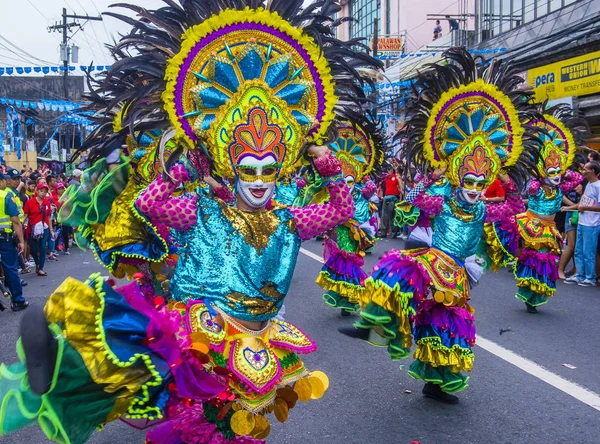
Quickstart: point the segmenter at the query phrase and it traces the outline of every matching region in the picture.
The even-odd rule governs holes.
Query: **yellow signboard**
[[[547,99],[558,99],[571,96],[580,96],[592,94],[600,92],[600,51],[596,51],[585,55],[565,60],[541,67],[528,70],[528,84],[534,88],[537,100],[541,101]]]

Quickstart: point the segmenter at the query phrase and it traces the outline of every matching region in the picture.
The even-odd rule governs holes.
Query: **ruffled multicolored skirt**
[[[490,268],[496,272],[502,267],[506,266],[515,259],[519,245],[519,232],[516,217],[509,217],[501,221],[487,222],[484,225],[483,244],[485,252],[481,256],[486,258],[486,268]]]
[[[0,436],[37,422],[50,440],[62,443],[77,444],[86,442],[94,430],[103,424],[120,418],[136,422],[137,427],[160,425],[148,433],[147,441],[155,444],[186,443],[260,443],[269,434],[270,424],[264,415],[273,412],[278,420],[285,421],[289,411],[297,402],[320,398],[328,387],[327,377],[321,372],[308,373],[297,354],[315,351],[316,345],[295,327],[285,322],[272,321],[260,332],[247,331],[223,314],[216,314],[200,301],[168,307],[160,297],[148,302],[137,282],[114,290],[98,274],[85,283],[68,278],[48,300],[45,309],[47,321],[58,342],[58,354],[51,389],[41,397],[29,389],[24,353],[21,344],[17,345],[20,361],[10,366],[0,365]]]
[[[326,292],[323,297],[326,303],[333,308],[340,308],[352,312],[358,310],[360,298],[363,290],[363,282],[368,276],[363,270],[365,252],[375,244],[374,240],[367,235],[362,229],[350,221],[343,225],[336,228],[336,241],[328,239],[325,244],[324,255],[325,263],[316,281]]]
[[[468,304],[469,296],[468,277],[464,264],[434,247],[422,250],[401,251],[390,250],[373,269],[373,273],[365,282],[365,290],[361,299],[361,320],[354,326],[371,330],[370,341],[373,345],[386,346],[392,359],[397,360],[407,357],[410,353],[413,337],[416,344],[415,359],[408,372],[414,378],[437,384],[446,392],[457,392],[468,388],[468,377],[462,375],[460,371],[471,371],[473,364],[473,355],[471,348],[475,341],[474,311]]]
[[[554,222],[540,219],[533,213],[528,211],[516,216],[516,225],[518,232],[518,242],[520,246],[520,251],[517,256],[513,233],[509,232],[496,223],[494,232],[501,246],[502,251],[507,251],[518,259],[513,267],[518,289],[515,297],[532,306],[537,306],[547,303],[549,297],[553,296],[556,290],[556,281],[558,277],[558,266],[563,240]]]

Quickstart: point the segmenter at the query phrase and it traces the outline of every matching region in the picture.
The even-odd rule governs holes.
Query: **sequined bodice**
[[[427,190],[427,195],[434,196],[443,196],[450,197],[452,193],[452,187],[450,183],[446,178],[442,178],[430,186]]]
[[[369,202],[362,196],[361,190],[365,185],[356,185],[353,191],[353,196],[355,211],[353,218],[356,221],[360,224],[367,222],[371,217],[371,212],[369,208]]]
[[[434,218],[433,223],[434,228],[433,233],[432,246],[441,250],[459,259],[463,260],[476,253],[477,247],[483,232],[485,216],[485,205],[479,201],[476,205],[471,205],[449,199],[444,202],[442,212]]]
[[[182,301],[203,299],[215,305],[231,316],[244,320],[263,321],[273,318],[278,313],[289,288],[301,243],[292,213],[286,208],[249,213],[227,206],[221,201],[208,198],[200,194],[197,205],[197,224],[183,234],[182,238],[185,242],[172,282],[172,293],[175,300]]]
[[[560,211],[562,204],[563,192],[558,188],[553,188],[550,193],[545,192],[541,186],[539,190],[534,196],[529,196],[528,203],[528,209],[536,214],[545,215],[553,215]]]
[[[298,188],[295,180],[291,180],[293,181],[283,182],[283,181],[277,184],[275,199],[278,202],[283,205],[291,206],[294,202],[298,195]]]

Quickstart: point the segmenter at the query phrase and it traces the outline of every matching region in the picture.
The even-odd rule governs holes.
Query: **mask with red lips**
[[[269,154],[261,158],[258,158],[252,155],[247,155],[240,159],[235,169],[237,175],[236,186],[236,190],[241,199],[250,207],[256,209],[263,208],[273,195],[275,190],[276,180],[280,166],[277,162],[274,156]]]

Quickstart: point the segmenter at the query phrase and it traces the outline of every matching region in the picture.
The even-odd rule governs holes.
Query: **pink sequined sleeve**
[[[324,183],[329,191],[330,199],[328,203],[320,204],[314,204],[301,208],[289,208],[294,216],[299,235],[302,240],[307,240],[319,235],[349,220],[354,215],[354,206],[352,197],[349,189],[341,176],[336,181],[335,178],[341,174],[341,169],[339,163],[330,152],[327,156],[316,158],[314,162],[316,168],[318,172],[324,179]]]
[[[528,194],[531,196],[535,196],[539,192],[541,185],[541,183],[539,181],[535,180],[531,180],[528,187]]]
[[[486,222],[490,222],[503,221],[515,215],[525,212],[526,208],[522,198],[514,182],[511,179],[507,182],[503,182],[502,185],[506,194],[506,201],[495,203],[486,203]]]
[[[364,188],[362,188],[361,193],[363,197],[367,200],[369,200],[375,193],[377,189],[376,184],[372,181],[367,181]]]
[[[559,187],[563,193],[567,193],[575,189],[583,180],[583,176],[577,172],[568,170],[563,176],[563,179]]]
[[[166,225],[173,228],[178,231],[184,231],[196,224],[196,206],[197,196],[187,197],[171,197],[179,184],[189,179],[189,175],[182,165],[176,165],[171,172],[171,176],[176,180],[175,184],[168,181],[164,181],[161,175],[151,183],[141,194],[137,200],[136,204],[140,211],[144,214],[154,223],[158,223]]]

